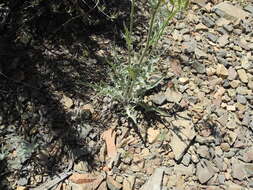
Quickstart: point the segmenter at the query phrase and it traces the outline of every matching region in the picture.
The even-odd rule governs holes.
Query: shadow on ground
[[[74,114],[66,109],[60,101],[63,95],[80,102],[89,102],[92,98],[92,91],[83,84],[98,82],[107,78],[105,61],[105,57],[110,55],[107,53],[109,41],[119,46],[124,46],[123,40],[121,35],[123,23],[126,17],[121,17],[112,21],[109,19],[98,10],[92,9],[85,7],[83,10],[87,9],[89,19],[94,19],[99,21],[94,24],[84,24],[83,17],[78,15],[73,19],[72,15],[65,14],[54,12],[45,5],[41,5],[44,9],[40,16],[36,13],[36,18],[29,19],[25,11],[23,3],[10,1],[9,6],[8,22],[2,30],[0,40],[0,55],[1,59],[0,72],[0,143],[2,147],[13,147],[9,151],[14,161],[18,162],[15,157],[15,147],[9,143],[8,139],[17,136],[21,137],[21,139],[37,147],[33,153],[20,165],[14,169],[13,168],[9,158],[2,161],[1,176],[0,189],[11,189],[11,187],[17,179],[26,179],[41,174],[47,174],[52,175],[65,169],[67,164],[66,160],[73,154],[75,159],[81,156],[89,162],[91,168],[97,164],[92,162],[94,155],[99,148],[89,147],[89,145],[80,135],[78,131],[78,127],[90,122],[89,120],[77,120],[73,119]],[[127,3],[117,9],[127,15]],[[102,125],[95,125],[99,128]],[[28,19],[27,23],[23,19]]]

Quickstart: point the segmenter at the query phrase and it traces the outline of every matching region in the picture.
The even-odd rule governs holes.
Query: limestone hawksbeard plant
[[[159,57],[155,57],[152,53],[157,46],[158,42],[163,35],[166,27],[176,14],[184,9],[188,6],[189,0],[149,0],[149,7],[151,12],[145,44],[140,44],[142,48],[137,52],[133,47],[133,26],[134,22],[136,1],[132,0],[131,5],[130,20],[129,27],[125,26],[125,38],[127,46],[127,58],[121,57],[118,55],[113,55],[113,60],[109,62],[111,69],[110,77],[111,81],[109,85],[105,83],[92,86],[101,94],[109,97],[118,103],[124,115],[136,124],[137,124],[137,107],[141,107],[147,111],[154,111],[159,112],[159,109],[151,106],[144,102],[144,97],[146,92],[156,87],[163,79],[163,76],[156,79],[152,79]]]

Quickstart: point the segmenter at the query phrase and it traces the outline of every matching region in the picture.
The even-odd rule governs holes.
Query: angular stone
[[[239,102],[241,104],[245,105],[247,102],[247,98],[246,100],[245,96],[241,95],[237,95],[236,98],[238,103]]]
[[[74,105],[73,100],[70,98],[64,95],[63,96],[60,102],[64,105],[64,107],[69,109],[70,108]]]
[[[253,6],[249,4],[249,6],[248,4],[245,8],[244,6],[244,10],[248,11],[249,12],[253,15]]]
[[[248,88],[252,90],[253,90],[253,80],[250,80],[248,83]]]
[[[240,86],[236,88],[236,92],[239,94],[246,95],[250,95],[248,94],[253,93],[251,91],[246,88],[248,87]]]
[[[230,25],[227,24],[222,27],[228,32],[232,32],[233,31],[233,27],[234,26]]]
[[[247,175],[247,177],[252,177],[253,175],[253,164],[244,164],[244,169]]]
[[[230,82],[231,87],[233,88],[237,88],[241,82],[238,80],[234,80]]]
[[[202,19],[202,23],[208,27],[209,28],[213,27],[214,25],[215,27],[215,23],[210,17],[206,16],[203,16]]]
[[[151,144],[153,144],[157,139],[160,134],[160,130],[156,130],[152,128],[148,128],[147,132],[148,136],[148,142]]]
[[[179,84],[185,84],[189,82],[189,79],[185,77],[181,77],[177,80],[181,83]]]
[[[208,159],[210,159],[210,155],[209,148],[208,147],[203,145],[204,146],[199,146],[197,149],[197,154],[201,155],[200,156],[200,157]]]
[[[245,171],[242,163],[238,160],[234,158],[232,158],[232,177],[236,179],[241,180],[245,179],[247,176],[247,175],[246,171]]]
[[[219,76],[227,77],[228,76],[228,72],[227,68],[223,65],[222,64],[218,64],[216,70],[216,74]]]
[[[193,62],[192,67],[193,65],[193,67],[198,73],[203,74],[206,72],[205,65],[201,63],[197,62]]]
[[[171,140],[170,145],[175,156],[175,158],[177,161],[181,160],[185,153],[185,152],[189,145],[189,142],[187,145],[186,142],[181,140],[178,135],[173,132],[172,131],[172,136]]]
[[[237,72],[241,81],[245,83],[249,82],[248,81],[248,77],[246,71],[243,69],[239,69]]]
[[[177,165],[174,166],[174,171],[177,175],[181,175],[190,176],[194,175],[195,171],[195,168],[193,164],[191,164],[191,165],[187,167],[181,164]]]
[[[151,101],[156,104],[159,105],[163,105],[161,104],[165,103],[166,99],[166,96],[163,94],[156,94],[152,96],[151,97]]]
[[[197,58],[197,59],[206,58],[209,56],[203,51],[197,48],[195,50],[195,54]]]
[[[236,111],[236,107],[233,105],[227,105],[227,107],[226,107],[228,111]]]
[[[107,176],[107,183],[109,190],[120,190],[122,187],[122,185],[115,181],[111,176]]]
[[[229,35],[225,34],[223,35],[217,39],[217,43],[222,47],[226,46],[229,42],[228,38],[229,40]]]
[[[123,183],[123,190],[134,190],[135,181],[136,177],[134,176],[127,176],[129,177],[125,177]]]
[[[168,87],[165,93],[165,96],[168,102],[179,103],[182,98],[182,94],[176,91],[169,88]]]
[[[162,183],[164,175],[164,169],[162,168],[156,168],[155,171],[145,184],[139,189],[142,190],[162,190]]]
[[[219,5],[214,6],[214,9],[218,9],[222,11],[228,15],[234,17],[236,19],[244,19],[250,15],[249,13],[243,10],[239,7],[234,6],[227,2],[222,2],[218,4]]]
[[[215,34],[208,32],[206,35],[207,38],[211,41],[215,43],[216,42],[218,38]]]
[[[243,161],[246,162],[252,162],[253,160],[253,147],[252,147],[247,150],[246,151],[243,156]]]
[[[196,25],[195,28],[196,31],[202,31],[200,30],[204,31],[207,31],[208,29],[208,27],[201,23],[200,23]]]
[[[234,121],[236,120],[231,119],[233,120],[229,120],[226,124],[226,127],[229,129],[234,129],[238,127],[238,124]]]
[[[223,166],[224,162],[223,158],[222,158],[218,156],[216,156],[213,160],[214,163],[220,171],[223,171]]]
[[[189,166],[191,159],[191,155],[188,153],[186,153],[183,158],[182,160],[182,164],[185,166]]]
[[[214,175],[215,174],[211,166],[211,163],[207,161],[204,160],[204,161],[198,163],[197,165],[197,169],[196,174],[201,184],[204,184],[210,180]]]
[[[228,20],[222,17],[220,18],[216,21],[216,25],[219,26],[221,26],[229,24],[231,21]]]
[[[228,131],[227,133],[228,137],[227,135],[228,139],[227,140],[230,145],[232,146],[236,140],[237,138],[237,134],[236,133],[232,131]]]
[[[187,120],[179,119],[180,120],[176,120],[172,121],[172,125],[176,127],[174,128],[177,128],[178,134],[182,140],[189,141],[191,141],[196,135],[193,125],[193,124],[191,120]]]
[[[227,143],[222,143],[221,142],[220,147],[224,152],[228,152],[230,149],[230,145]]]
[[[237,72],[236,71],[233,67],[229,67],[228,70],[228,80],[235,80],[237,76]]]

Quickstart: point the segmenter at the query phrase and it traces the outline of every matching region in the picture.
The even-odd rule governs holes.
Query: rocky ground
[[[218,190],[234,190],[253,189],[253,62],[253,3],[249,1],[233,1],[227,2],[219,1],[195,0],[184,15],[178,15],[168,28],[168,32],[161,44],[164,58],[160,65],[161,71],[167,75],[168,79],[158,93],[145,97],[159,107],[171,110],[168,116],[163,116],[158,120],[143,123],[137,131],[133,128],[128,128],[125,123],[112,116],[115,122],[110,122],[107,127],[102,125],[100,119],[106,120],[103,115],[111,103],[106,97],[102,102],[91,99],[84,102],[83,97],[76,94],[64,94],[64,90],[58,92],[56,87],[54,93],[66,112],[53,121],[48,120],[50,114],[55,117],[54,109],[46,106],[40,106],[37,116],[29,116],[29,110],[37,105],[29,105],[26,101],[27,109],[22,111],[28,114],[23,116],[25,121],[30,121],[22,125],[30,125],[34,118],[34,125],[49,123],[59,126],[64,125],[73,125],[75,130],[57,127],[53,132],[62,135],[49,135],[46,127],[43,132],[43,137],[36,138],[40,142],[48,142],[46,148],[36,153],[34,165],[23,167],[24,175],[19,175],[19,179],[14,182],[7,178],[6,184],[15,184],[18,190],[23,190],[29,187],[39,190],[48,189],[67,190],[102,189],[119,190],[180,190],[184,189],[191,190],[199,189]],[[36,164],[44,162],[48,167],[47,172],[38,171],[31,176],[24,171],[39,168]],[[50,104],[55,108],[55,100],[44,97],[44,105]],[[12,126],[8,126],[8,130],[4,135],[11,139],[10,132],[17,129]],[[72,150],[67,156],[66,150],[59,145],[59,141]],[[74,136],[71,140],[67,130]],[[18,167],[22,167],[24,162],[20,161]],[[61,118],[70,119],[63,123]],[[92,64],[97,60],[87,60]],[[20,154],[17,150],[12,154]],[[55,172],[49,173],[55,167]],[[34,188],[34,184],[41,185]],[[101,112],[98,117],[97,111]]]

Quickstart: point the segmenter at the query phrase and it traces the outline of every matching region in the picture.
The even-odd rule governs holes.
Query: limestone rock
[[[240,79],[242,82],[247,83],[248,82],[248,78],[247,74],[244,69],[241,69],[237,71]]]
[[[196,173],[199,181],[200,181],[201,184],[205,184],[207,182],[214,176],[214,172],[211,166],[210,162],[206,161],[202,161],[204,162],[199,162],[197,165],[197,169]]]
[[[168,88],[165,93],[166,98],[168,102],[179,103],[182,98],[182,94],[169,88]]]
[[[236,179],[241,180],[245,179],[247,176],[246,171],[245,171],[242,163],[238,160],[234,158],[232,158],[232,177]]]
[[[226,14],[230,16],[235,18],[236,19],[244,19],[250,15],[250,14],[239,7],[234,6],[227,2],[222,2],[217,5],[213,7],[215,8],[213,9],[218,9],[222,11]]]
[[[227,77],[228,75],[228,69],[222,64],[218,64],[220,65],[217,65],[216,73],[218,76]]]

